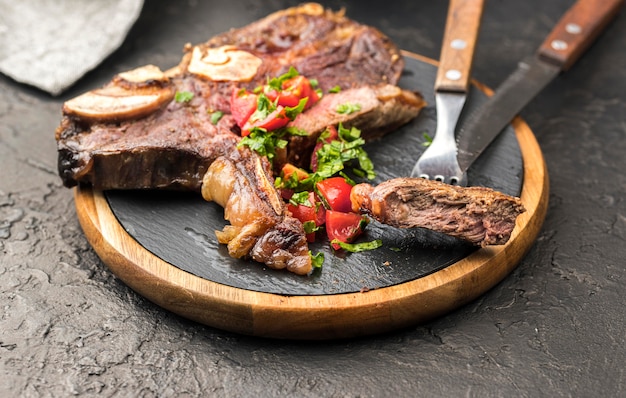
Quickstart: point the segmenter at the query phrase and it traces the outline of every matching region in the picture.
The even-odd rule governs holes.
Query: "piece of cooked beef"
[[[358,23],[346,17],[343,11],[333,12],[316,3],[308,3],[279,11],[239,29],[235,29],[216,36],[198,48],[203,52],[208,48],[219,48],[225,46],[232,46],[260,57],[263,61],[255,78],[247,86],[248,90],[254,88],[268,76],[276,76],[285,72],[292,66],[305,76],[316,78],[324,92],[337,85],[344,89],[383,83],[396,84],[402,72],[404,64],[400,51],[390,39],[375,28]],[[255,79],[260,76],[261,81]]]
[[[353,210],[366,213],[382,223],[401,228],[422,227],[456,237],[480,246],[505,244],[508,240],[514,228],[517,216],[525,211],[520,199],[483,187],[460,187],[420,178],[396,178],[381,183],[375,187],[368,184],[360,184],[353,187],[351,194]]]
[[[399,50],[379,31],[346,18],[343,13],[326,10],[319,4],[310,3],[278,12],[242,28],[229,31],[197,46],[186,45],[186,53],[178,66],[164,73],[152,65],[120,74],[104,87],[89,92],[66,102],[63,109],[63,118],[56,132],[59,174],[68,188],[84,181],[99,189],[156,188],[173,188],[199,190],[202,176],[212,161],[221,155],[238,140],[237,129],[232,117],[224,117],[215,127],[211,122],[212,112],[230,113],[230,97],[233,91],[242,88],[252,89],[285,72],[293,65],[303,75],[316,79],[323,91],[339,85],[348,95],[354,88],[366,94],[361,100],[368,110],[352,115],[335,114],[332,123],[344,122],[362,129],[365,137],[371,129],[372,137],[389,131],[415,117],[424,105],[418,96],[393,86],[399,79],[404,63]],[[287,156],[301,156],[320,132],[314,131],[304,147],[298,139],[289,147]],[[314,106],[306,112],[327,113],[334,94],[328,94],[317,111]],[[188,97],[174,100],[175,93],[189,93]]]
[[[300,114],[288,125],[305,131],[309,134],[305,136],[294,135],[289,137],[288,161],[300,167],[308,168],[313,149],[320,134],[329,126],[336,126],[340,123],[346,128],[356,127],[362,131],[362,137],[367,141],[375,139],[398,128],[413,119],[426,104],[422,97],[415,93],[404,90],[390,84],[375,86],[367,86],[343,90],[337,93],[325,95],[317,104],[308,111]],[[342,113],[341,109],[342,105],[354,106],[354,111],[347,113]]]
[[[286,269],[300,275],[308,274],[312,269],[311,259],[308,252],[308,247],[302,223],[288,214],[284,202],[274,187],[274,180],[272,176],[271,167],[267,159],[244,147],[230,152],[214,161],[203,178],[202,193],[204,199],[215,202],[224,208],[224,218],[231,222],[221,231],[215,231],[220,243],[228,245],[229,254],[235,258],[249,257],[274,269]]]

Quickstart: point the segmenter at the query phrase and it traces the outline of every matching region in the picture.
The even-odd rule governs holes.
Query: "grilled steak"
[[[334,13],[317,4],[307,4],[278,12],[240,29],[232,30],[197,46],[186,45],[186,53],[178,66],[164,73],[154,66],[148,66],[118,75],[107,85],[66,102],[61,123],[56,132],[59,156],[58,165],[64,184],[70,187],[82,181],[100,189],[165,188],[199,190],[203,174],[213,161],[230,150],[239,139],[237,127],[230,116],[230,100],[233,90],[242,88],[252,89],[294,66],[301,74],[317,79],[323,92],[334,86],[341,87],[342,93],[328,95],[308,112],[324,116],[324,126],[343,122],[362,129],[365,137],[390,131],[416,116],[424,104],[420,96],[394,87],[403,69],[403,61],[399,51],[383,34],[373,28],[359,24],[345,17],[342,12]],[[309,137],[292,141],[284,159],[306,159],[321,128],[316,125]],[[363,94],[363,110],[355,114],[343,115],[336,112],[336,97],[355,98]],[[221,111],[227,115],[216,126],[211,123],[211,113]],[[185,102],[173,100],[175,93],[191,93]],[[297,123],[308,126],[304,113]]]
[[[336,94],[330,94],[323,97],[318,104],[309,110],[297,116],[289,125],[308,132],[308,136],[290,136],[289,141],[288,161],[301,167],[308,167],[313,149],[319,136],[328,126],[341,124],[347,128],[356,127],[363,131],[362,137],[367,140],[372,140],[394,130],[413,119],[417,115],[417,111],[426,105],[423,99],[414,93],[399,89],[396,85],[380,85],[375,87],[367,86],[343,90]],[[337,113],[337,108],[343,104],[359,104],[359,109],[353,113],[347,114]]]
[[[352,189],[351,198],[353,210],[367,213],[380,222],[399,228],[423,227],[465,240],[476,245],[499,245],[507,242],[515,225],[516,217],[525,211],[519,199],[501,193],[488,188],[478,187],[465,188],[419,178],[396,178],[382,183],[375,187],[368,184],[359,184]]]
[[[220,243],[228,245],[229,254],[234,258],[250,257],[256,261],[264,263],[274,269],[285,269],[301,275],[309,273],[312,267],[302,222],[285,213],[284,202],[275,189],[270,166],[267,158],[261,157],[247,148],[236,149],[221,157],[211,164],[203,179],[202,194],[204,199],[215,202],[224,207],[225,217],[231,224],[226,226],[223,231],[215,231]]]
[[[56,132],[59,156],[59,173],[67,187],[86,182],[98,189],[171,188],[201,191],[205,199],[214,201],[225,207],[225,218],[232,223],[216,233],[219,241],[228,245],[230,255],[237,258],[248,257],[277,269],[285,268],[298,274],[311,272],[311,261],[302,223],[286,212],[284,203],[274,187],[269,161],[246,148],[238,148],[239,130],[231,114],[230,95],[243,88],[251,90],[294,67],[303,75],[316,79],[325,95],[322,100],[294,121],[291,126],[307,132],[309,136],[292,138],[286,151],[275,158],[275,163],[293,160],[297,163],[308,162],[317,137],[327,126],[342,123],[360,128],[364,137],[372,138],[393,130],[416,116],[425,104],[419,95],[395,87],[404,66],[399,50],[379,31],[347,19],[342,12],[334,13],[312,3],[277,12],[244,28],[232,30],[197,46],[186,45],[182,61],[177,67],[165,72],[151,65],[116,75],[109,84],[65,102],[63,118]],[[343,102],[359,103],[361,110],[348,114],[341,114],[336,107]],[[225,114],[216,124],[211,117],[217,110]],[[330,94],[328,89],[341,88],[340,93]]]

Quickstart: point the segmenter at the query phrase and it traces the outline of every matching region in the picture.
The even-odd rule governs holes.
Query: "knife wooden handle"
[[[538,53],[541,58],[557,65],[564,71],[570,68],[593,42],[606,26],[617,14],[623,4],[624,0],[578,0],[564,15],[540,47]]]
[[[484,4],[484,0],[450,0],[438,71],[435,83],[435,91],[467,92],[475,46],[477,39]]]

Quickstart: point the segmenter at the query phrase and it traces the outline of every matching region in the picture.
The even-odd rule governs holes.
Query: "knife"
[[[624,0],[579,0],[568,10],[535,53],[519,63],[518,67],[496,90],[486,103],[470,115],[459,131],[457,161],[464,174],[471,165],[518,113],[528,103],[554,78],[561,72],[567,71],[578,59],[617,14],[623,4]]]

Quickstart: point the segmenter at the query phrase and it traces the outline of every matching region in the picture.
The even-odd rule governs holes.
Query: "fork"
[[[410,176],[436,180],[453,185],[467,185],[466,175],[461,171],[457,159],[457,147],[455,137],[455,128],[465,103],[467,95],[472,61],[484,4],[484,0],[450,0],[439,65],[435,85],[435,98],[437,113],[437,125],[435,135],[432,142],[416,163]]]

